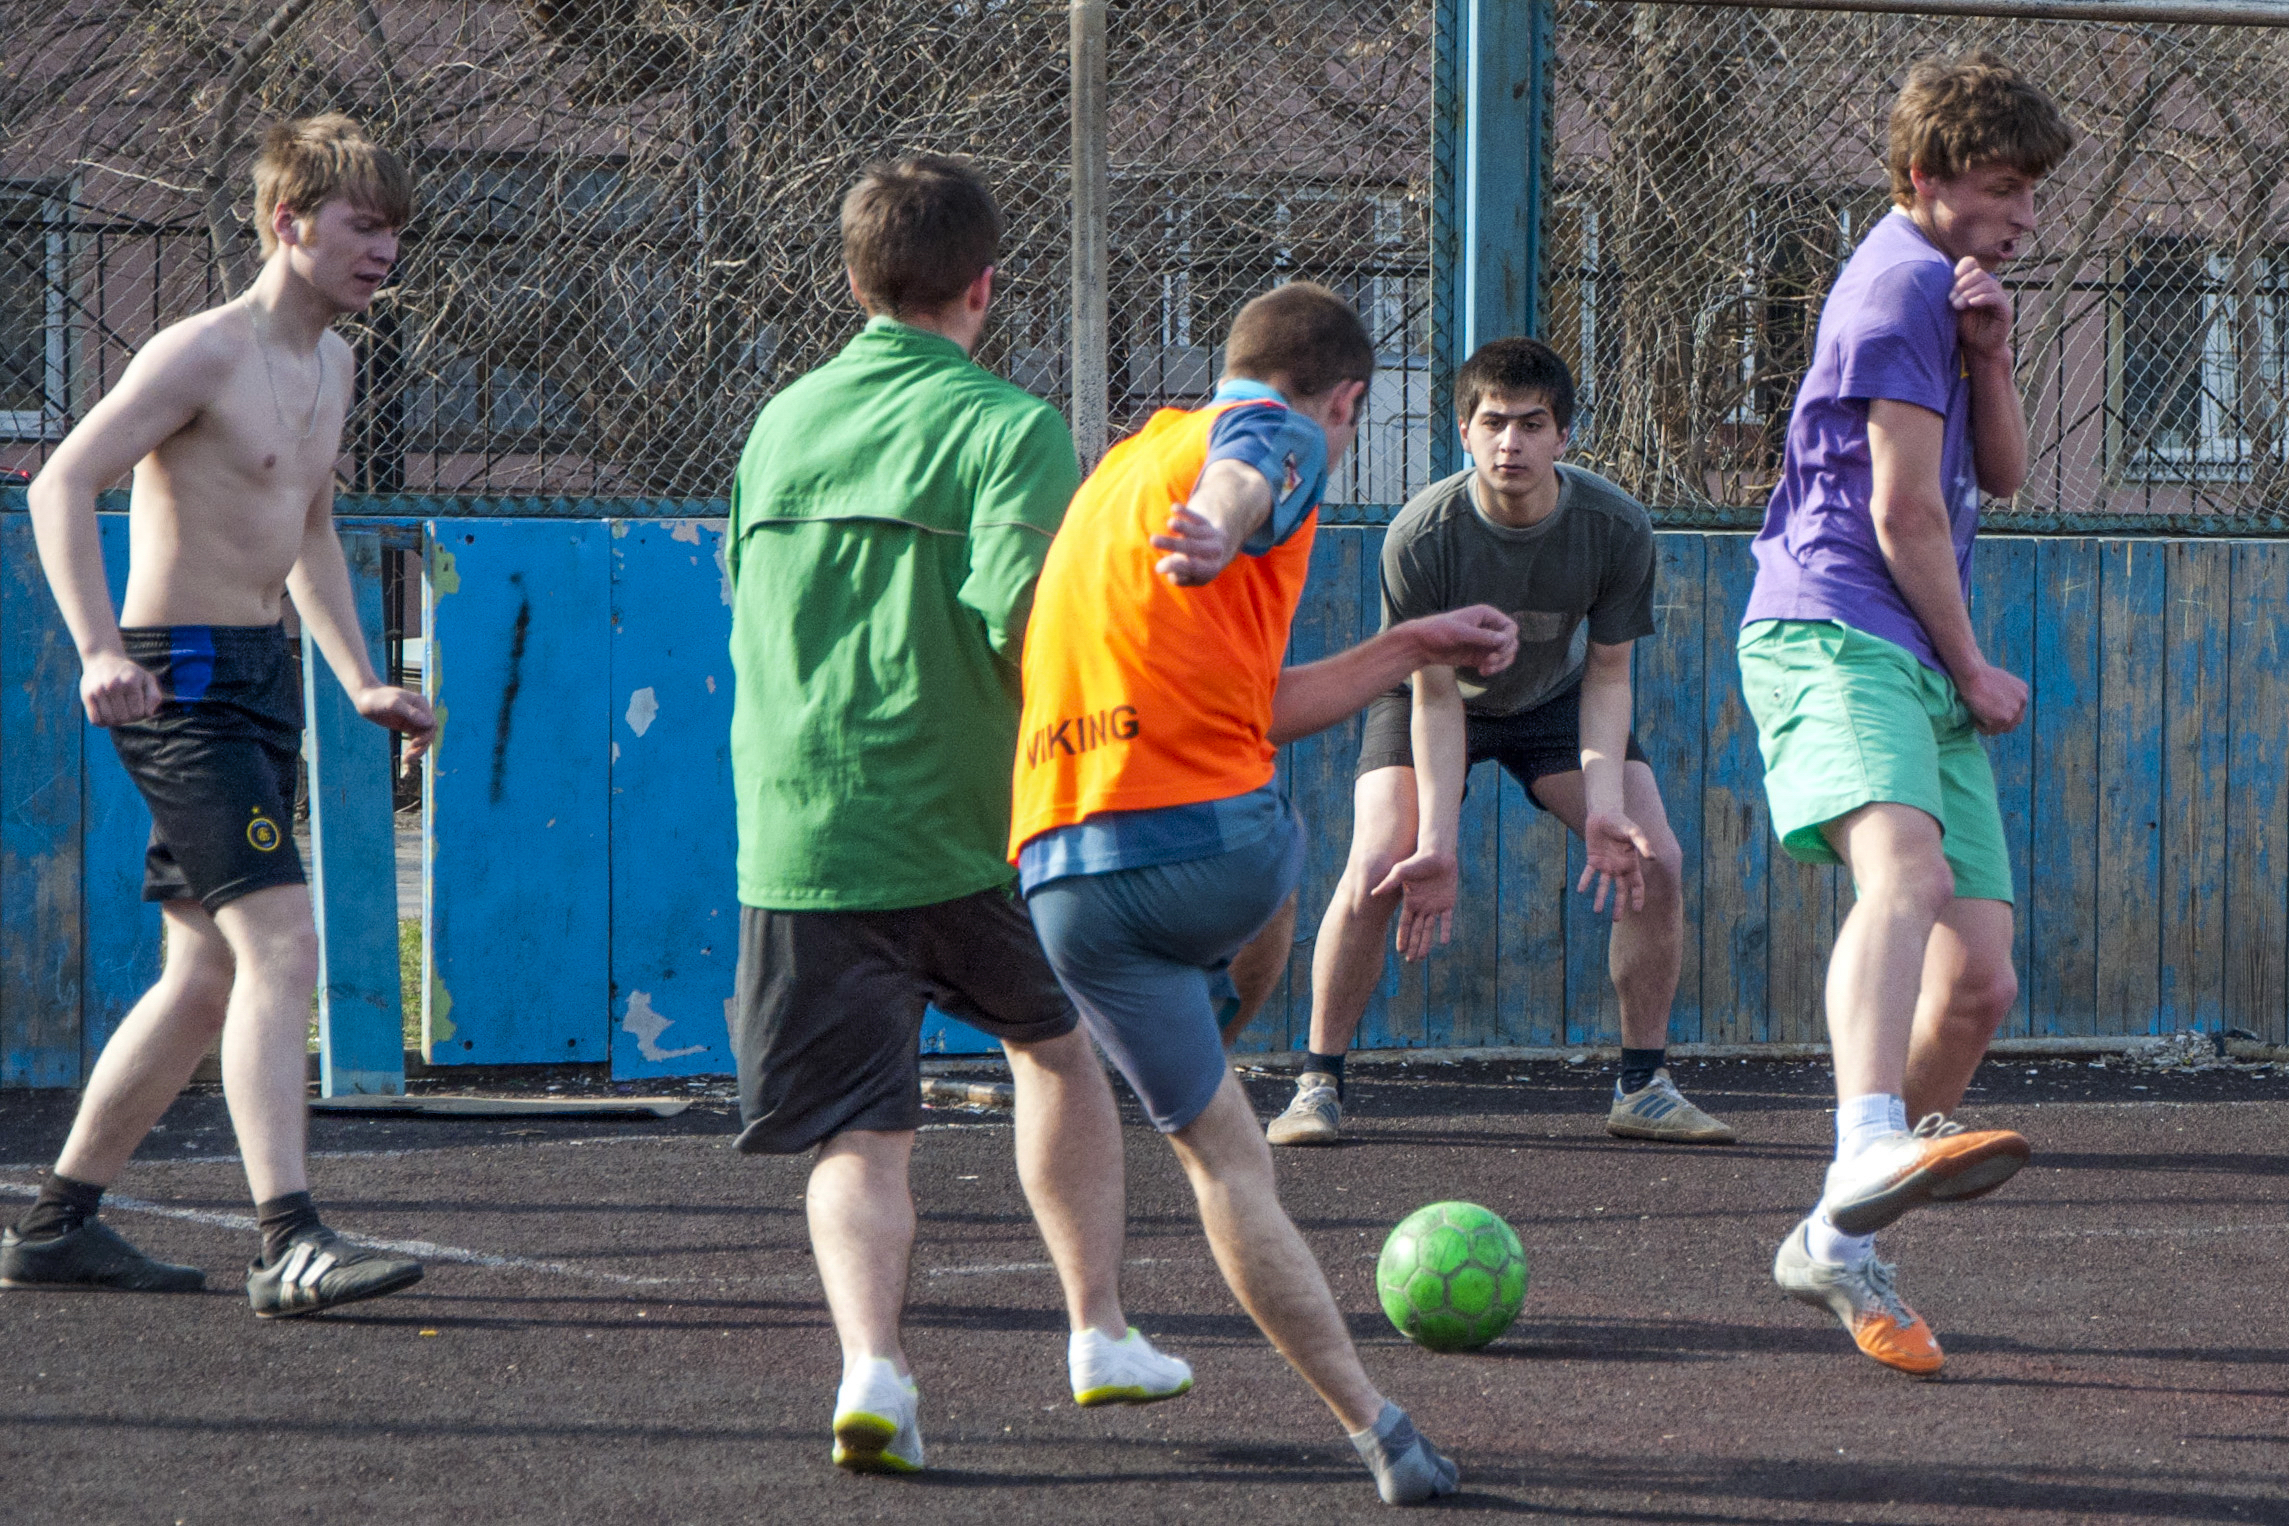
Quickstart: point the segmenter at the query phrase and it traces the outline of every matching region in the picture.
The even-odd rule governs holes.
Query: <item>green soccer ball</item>
[[[1517,1235],[1503,1219],[1486,1208],[1466,1202],[1440,1202],[1421,1208],[1402,1221],[1385,1241],[1377,1266],[1377,1289],[1386,1314],[1401,1333],[1426,1348],[1442,1352],[1475,1350],[1486,1345],[1505,1332],[1520,1310],[1529,1284],[1530,1266]]]

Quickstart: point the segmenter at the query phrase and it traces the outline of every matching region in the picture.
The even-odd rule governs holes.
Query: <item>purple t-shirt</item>
[[[1821,310],[1813,361],[1797,396],[1787,435],[1783,471],[1752,549],[1759,567],[1742,624],[1771,620],[1832,620],[1897,643],[1935,670],[1945,671],[1929,638],[1896,584],[1879,549],[1871,514],[1872,474],[1867,418],[1869,400],[1881,398],[1913,404],[1944,416],[1941,482],[1966,599],[1980,498],[1973,461],[1968,380],[1960,359],[1956,316],[1948,301],[1954,280],[1952,263],[1902,211],[1893,210],[1873,229],[1847,262]]]

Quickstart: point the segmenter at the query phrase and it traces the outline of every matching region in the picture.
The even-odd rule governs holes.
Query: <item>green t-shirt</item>
[[[782,390],[761,412],[744,450],[730,498],[731,656],[737,684],[731,737],[741,903],[778,910],[883,910],[938,903],[1009,882],[1006,848],[1019,703],[1019,657],[1035,579],[1080,476],[1069,432],[1055,409],[979,367],[950,339],[877,317],[832,360]]]

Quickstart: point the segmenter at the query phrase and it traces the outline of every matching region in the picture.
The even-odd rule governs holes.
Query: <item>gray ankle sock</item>
[[[1350,1439],[1373,1473],[1383,1502],[1394,1505],[1410,1505],[1457,1492],[1460,1474],[1454,1462],[1435,1451],[1417,1431],[1404,1411],[1388,1401],[1370,1430],[1352,1434]]]

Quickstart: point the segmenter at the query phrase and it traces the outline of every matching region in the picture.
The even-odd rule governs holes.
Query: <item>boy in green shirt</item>
[[[793,1153],[819,1146],[807,1197],[814,1252],[845,1360],[833,1425],[835,1463],[859,1471],[914,1471],[922,1465],[917,1389],[898,1337],[915,1224],[907,1170],[919,1116],[919,1028],[928,1002],[1003,1040],[1015,1082],[1018,1170],[1064,1289],[1070,1323],[1069,1374],[1077,1403],[1148,1402],[1186,1392],[1191,1371],[1128,1328],[1117,1288],[1125,1215],[1121,1134],[1111,1089],[1040,949],[1004,856],[1018,719],[1018,662],[1035,579],[1079,476],[1070,437],[1056,411],[970,361],[990,300],[1002,219],[982,181],[960,162],[924,156],[872,167],[843,201],[842,226],[850,286],[870,322],[834,359],[781,391],[757,418],[734,482],[729,543],[736,695],[731,738],[743,921],[730,1031],[740,1077],[743,1152]]]

